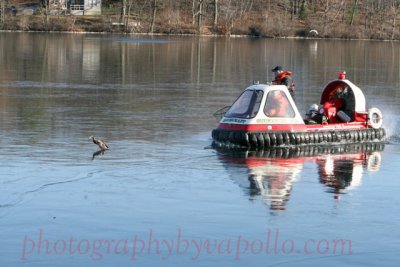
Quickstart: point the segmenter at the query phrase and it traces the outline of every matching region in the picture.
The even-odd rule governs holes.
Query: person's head
[[[339,88],[338,86],[335,92],[335,96],[338,98],[342,96],[344,91],[343,87],[339,86]]]
[[[273,71],[276,75],[281,73],[283,70],[284,69],[280,66],[276,66],[273,70],[272,68],[272,73]]]

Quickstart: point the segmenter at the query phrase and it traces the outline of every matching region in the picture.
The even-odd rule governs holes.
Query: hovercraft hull
[[[257,131],[233,130],[218,128],[212,131],[213,145],[220,147],[245,148],[254,148],[261,149],[286,146],[308,145],[335,144],[355,143],[364,142],[382,142],[386,135],[384,128],[380,128],[376,129],[372,128],[341,129],[319,130],[321,131],[303,129],[305,130],[286,131],[282,130],[274,131]]]

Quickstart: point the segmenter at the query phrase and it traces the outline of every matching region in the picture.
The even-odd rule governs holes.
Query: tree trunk
[[[4,15],[5,11],[5,0],[1,0],[1,11],[0,9],[1,17],[1,24],[4,24],[5,20],[5,13]]]
[[[202,23],[202,19],[203,13],[202,15],[203,9],[204,0],[199,0],[199,9],[197,15],[198,13],[198,33],[201,34]]]
[[[291,14],[291,19],[293,22],[294,18],[296,11],[296,0],[292,0],[291,3],[292,1]]]
[[[214,27],[217,27],[218,23],[218,0],[214,0]]]
[[[47,0],[45,0],[45,14],[46,26],[46,30],[48,29],[49,21],[49,15],[48,17],[49,13],[49,1]]]
[[[323,25],[323,34],[325,35],[327,33],[327,29],[329,24],[329,1],[327,0],[326,1],[324,4],[323,11],[324,13],[323,18],[324,16]]]
[[[124,25],[125,23],[126,10],[127,0],[122,0],[122,5],[121,14],[120,23]]]
[[[393,14],[394,12],[393,16],[392,25],[391,40],[395,39],[394,38],[396,26],[397,10],[396,6],[394,4],[393,9]]]
[[[130,31],[129,28],[129,21],[131,13],[131,9],[133,4],[132,1],[134,0],[128,0],[127,5],[127,13],[125,23],[124,25],[125,29],[126,32]]]
[[[154,26],[156,17],[157,7],[157,0],[153,0],[153,8],[152,17],[151,26],[150,33],[153,33],[154,31]]]
[[[303,20],[307,18],[306,4],[306,0],[302,0],[301,5],[300,3],[299,18]]]
[[[192,22],[193,26],[195,24],[196,10],[196,4],[197,0],[192,0]]]
[[[356,0],[354,1],[354,5],[353,7],[351,19],[350,26],[352,26],[354,21],[355,13],[357,8],[358,0]]]

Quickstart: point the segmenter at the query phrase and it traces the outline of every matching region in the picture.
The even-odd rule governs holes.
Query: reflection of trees
[[[398,72],[393,72],[371,66],[378,59],[387,66],[395,68],[398,64],[399,52],[392,43],[384,43],[357,41],[351,43],[339,41],[322,41],[318,43],[318,51],[311,51],[323,56],[313,57],[305,56],[297,51],[309,51],[309,44],[315,45],[315,41],[281,40],[251,40],[243,39],[237,40],[218,38],[187,38],[173,37],[154,39],[142,42],[138,39],[120,38],[111,39],[97,36],[62,34],[1,33],[6,38],[0,38],[2,59],[0,66],[11,78],[35,81],[42,77],[47,81],[52,81],[72,83],[84,77],[84,81],[90,83],[121,83],[125,84],[148,83],[150,78],[155,77],[156,83],[176,81],[201,84],[209,81],[222,82],[230,81],[234,84],[239,82],[238,87],[254,79],[263,80],[275,60],[291,69],[296,62],[301,62],[295,72],[313,73],[315,65],[319,73],[323,71],[322,81],[332,80],[331,66],[353,66],[355,61],[359,63],[354,67],[364,74],[363,82],[371,84],[379,80],[398,82]],[[358,72],[352,72],[351,79],[357,79]],[[27,67],[31,68],[27,74]]]
[[[107,122],[116,128],[120,125],[130,124],[139,129],[145,129],[144,137],[150,132],[158,130],[160,113],[164,123],[174,131],[179,131],[189,125],[196,131],[213,125],[212,112],[232,102],[240,91],[252,80],[272,80],[270,69],[275,62],[290,67],[295,67],[296,82],[300,97],[319,93],[314,89],[332,78],[332,66],[353,66],[359,71],[350,74],[352,78],[359,79],[358,72],[366,73],[362,77],[365,84],[374,84],[378,81],[397,84],[399,52],[392,43],[365,42],[319,41],[316,51],[310,51],[309,46],[315,47],[315,41],[284,40],[169,37],[136,37],[128,38],[91,35],[28,33],[1,33],[0,38],[1,71],[0,75],[4,94],[0,95],[0,100],[5,110],[16,111],[27,120],[29,116],[44,120],[51,126],[62,120],[67,123],[78,118],[99,125]],[[32,98],[10,97],[5,90],[12,90]],[[384,62],[392,71],[377,67],[371,62]],[[144,115],[153,117],[147,123],[141,122]],[[381,94],[398,94],[393,90],[383,90]],[[28,111],[33,105],[42,111]],[[303,78],[296,73],[311,75]],[[5,88],[10,80],[12,84],[10,88]],[[20,90],[14,88],[24,88],[23,94]],[[181,117],[178,123],[176,113]],[[314,87],[307,87],[309,82]],[[309,57],[310,53],[317,56]],[[112,122],[107,121],[112,116]],[[7,116],[2,120],[8,120]]]
[[[332,189],[327,191],[337,194],[344,190],[360,185],[364,167],[373,172],[380,168],[380,153],[384,148],[384,144],[380,143],[376,144],[370,143],[368,144],[354,144],[330,146],[323,147],[317,146],[286,148],[277,148],[261,151],[257,151],[217,150],[220,159],[224,164],[230,175],[233,180],[248,193],[251,200],[260,195],[264,203],[269,206],[271,210],[284,210],[290,198],[293,188],[293,183],[299,175],[302,169],[304,162],[308,161],[315,162],[317,165],[320,182]],[[243,167],[244,165],[247,169],[247,173],[238,171],[238,167]]]

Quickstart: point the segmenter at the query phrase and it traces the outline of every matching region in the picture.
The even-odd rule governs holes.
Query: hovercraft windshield
[[[241,94],[228,111],[223,117],[230,118],[240,118],[247,119],[254,118],[257,114],[259,110],[262,101],[263,95],[263,90],[246,90]]]

